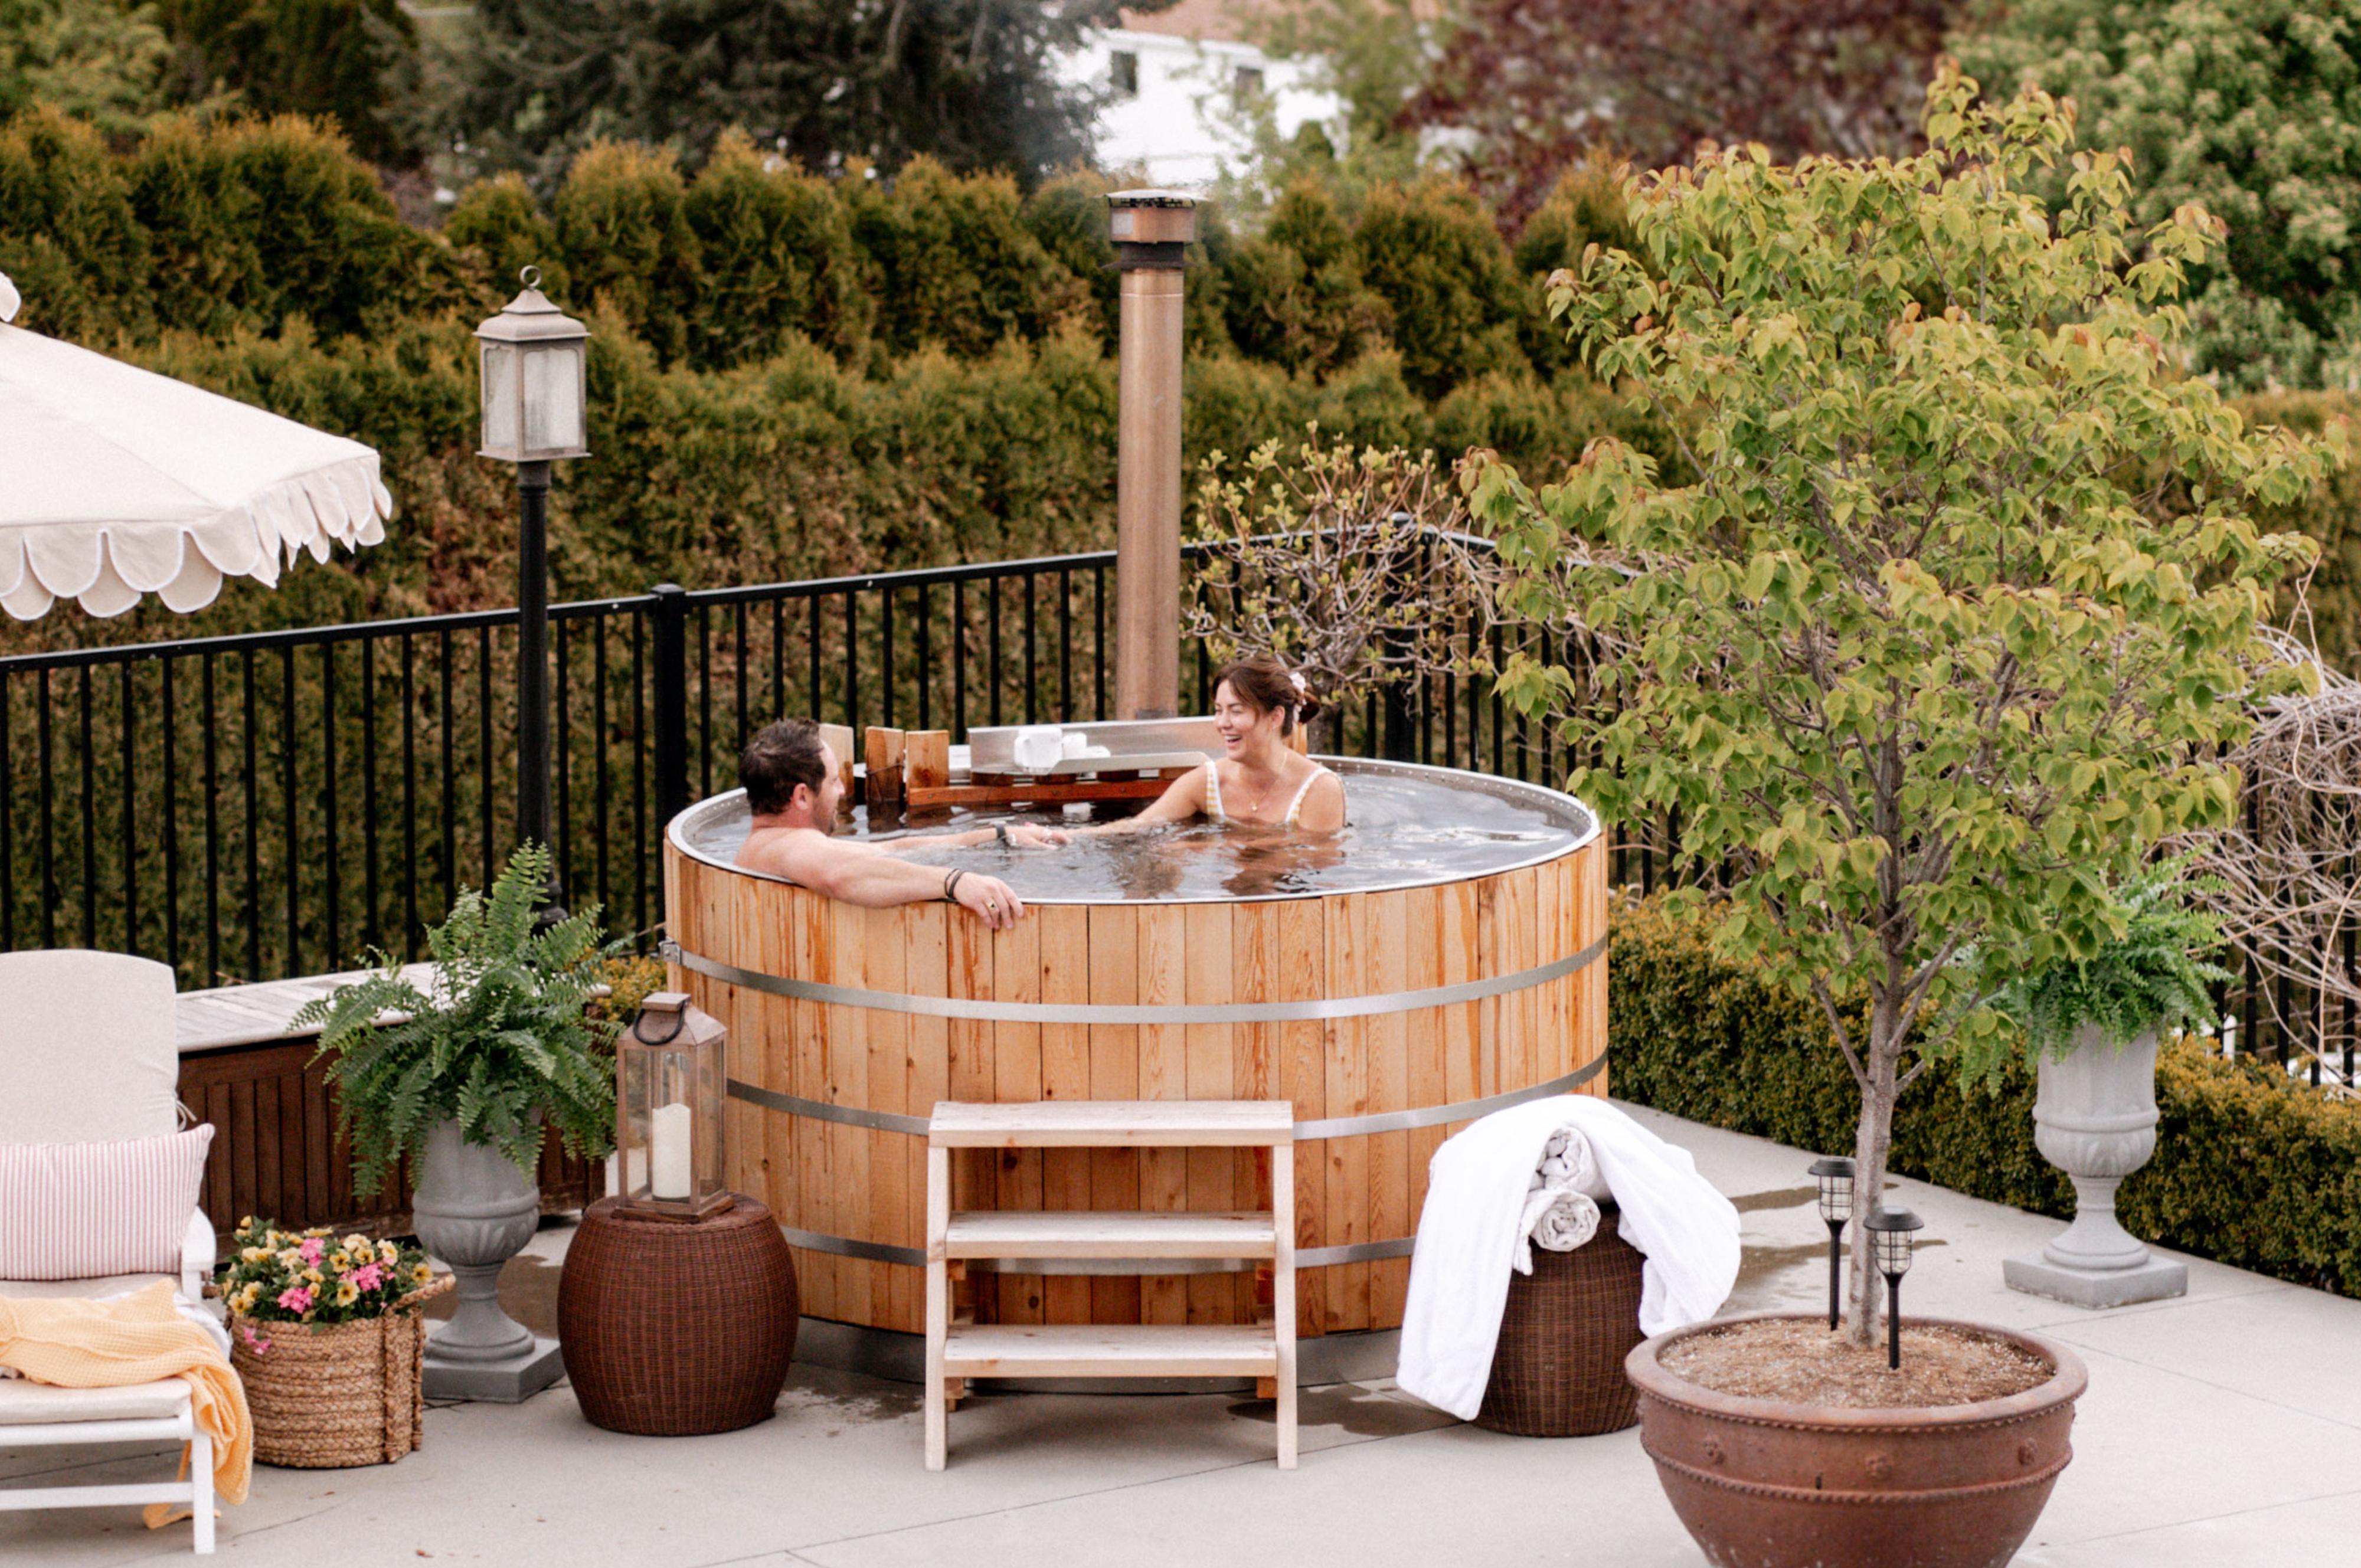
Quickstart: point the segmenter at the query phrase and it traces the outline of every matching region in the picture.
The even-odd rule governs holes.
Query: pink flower
[[[270,1342],[258,1336],[250,1325],[242,1321],[238,1325],[239,1333],[247,1344],[258,1354],[267,1353],[270,1348]]]
[[[313,1291],[308,1286],[295,1286],[282,1291],[277,1299],[277,1305],[291,1311],[302,1312],[310,1310],[314,1299]]]
[[[301,1245],[299,1250],[307,1265],[317,1266],[324,1255],[324,1245],[322,1238],[306,1238]]]
[[[383,1275],[382,1266],[373,1263],[352,1272],[347,1277],[357,1289],[366,1292],[375,1289],[382,1282]]]

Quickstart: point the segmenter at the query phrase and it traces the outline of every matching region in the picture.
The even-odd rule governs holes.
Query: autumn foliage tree
[[[1405,126],[1448,132],[1479,192],[1513,225],[1541,204],[1565,168],[1599,145],[1610,145],[1646,167],[1686,161],[1699,141],[1763,143],[1783,159],[1817,153],[1861,157],[1909,152],[1917,147],[1923,82],[1959,6],[1956,0],[1472,0],[1421,91],[1401,112]]]

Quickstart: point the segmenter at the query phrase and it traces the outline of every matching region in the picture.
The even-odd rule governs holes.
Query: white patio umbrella
[[[19,297],[0,276],[0,605],[19,620],[39,618],[60,598],[72,598],[96,617],[118,615],[152,591],[175,611],[191,612],[214,601],[225,576],[247,576],[270,585],[302,550],[324,562],[334,541],[353,549],[382,542],[392,502],[379,477],[379,455],[368,447],[12,324]]]

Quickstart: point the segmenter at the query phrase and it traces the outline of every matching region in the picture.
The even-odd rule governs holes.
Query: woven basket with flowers
[[[284,1467],[324,1468],[392,1463],[421,1444],[423,1434],[420,1361],[425,1333],[421,1304],[451,1288],[450,1278],[434,1277],[421,1250],[354,1234],[338,1238],[324,1227],[293,1233],[248,1217],[234,1236],[232,1255],[214,1281],[231,1319],[233,1363],[245,1386],[255,1431],[255,1458]]]

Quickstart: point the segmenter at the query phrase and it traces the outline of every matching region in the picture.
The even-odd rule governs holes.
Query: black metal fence
[[[160,958],[192,988],[349,968],[370,947],[409,957],[459,889],[487,883],[513,839],[516,611],[507,610],[0,658],[0,949],[77,944]],[[735,756],[754,729],[781,714],[964,734],[971,726],[1104,717],[1112,672],[1115,555],[1105,553],[692,592],[665,585],[642,595],[552,607],[553,830],[569,905],[599,904],[611,928],[645,931],[661,919],[661,825],[689,800],[735,785]],[[1342,717],[1338,748],[1559,783],[1568,768],[1564,748],[1504,709],[1482,679],[1443,676],[1356,704]],[[1212,659],[1185,647],[1184,681],[1205,711]],[[1656,856],[1633,845],[1616,871],[1653,884]]]
[[[342,970],[376,947],[410,959],[460,888],[488,883],[512,841],[516,795],[514,675],[517,611],[508,610],[0,658],[0,950],[75,944],[160,958],[189,988]],[[640,595],[552,607],[553,828],[568,905],[600,905],[609,928],[647,933],[661,920],[660,828],[688,801],[735,785],[735,756],[756,728],[781,715],[950,732],[959,742],[971,726],[1104,718],[1113,667],[1114,554],[1096,553],[803,582]],[[1442,674],[1368,695],[1341,716],[1334,749],[1560,784],[1574,761],[1550,729],[1507,710],[1483,676]],[[1610,876],[1649,891],[1676,869],[1675,822],[1618,826]],[[2252,983],[2226,999],[2241,1053],[2310,1057],[2280,1033]],[[1184,698],[1210,707],[1211,651],[1183,647]],[[1500,664],[1499,632],[1457,627],[1454,642]],[[2353,1019],[2345,1018],[2341,1067],[2351,1082]]]

